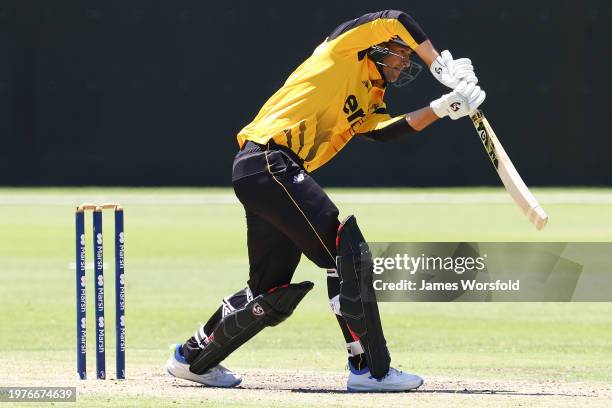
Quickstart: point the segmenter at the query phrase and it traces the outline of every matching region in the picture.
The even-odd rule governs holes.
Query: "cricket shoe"
[[[348,392],[400,392],[404,391],[415,390],[423,384],[424,380],[419,376],[403,372],[390,367],[388,372],[383,378],[379,379],[374,378],[370,373],[367,367],[360,370],[355,369],[349,360],[349,367],[350,371],[347,386]]]
[[[192,381],[212,387],[223,387],[225,388],[234,387],[240,384],[242,380],[240,376],[227,369],[220,365],[215,366],[208,370],[202,374],[198,374],[192,373],[189,369],[189,365],[182,353],[182,345],[178,344],[174,347],[172,355],[169,358],[166,364],[166,369],[168,373],[174,377]]]

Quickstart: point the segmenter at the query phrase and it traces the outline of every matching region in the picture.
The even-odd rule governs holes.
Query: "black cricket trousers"
[[[339,224],[337,208],[322,189],[304,169],[298,157],[290,149],[272,144],[262,145],[247,141],[235,158],[233,165],[233,187],[246,212],[249,271],[248,286],[253,295],[242,290],[225,299],[223,303],[204,325],[183,345],[182,352],[190,364],[201,350],[207,346],[210,336],[226,313],[225,309],[229,303],[232,309],[242,308],[251,297],[266,293],[269,289],[290,283],[302,253],[322,269],[336,269],[336,237]],[[357,340],[342,317],[336,313],[336,317],[342,331],[353,366],[361,369],[365,360],[351,348]],[[328,274],[327,278],[328,294],[330,301],[339,295],[340,283],[336,273]]]
[[[336,267],[335,259],[336,249],[335,240],[339,224],[337,208],[323,190],[301,165],[299,159],[291,150],[273,143],[262,145],[247,141],[236,156],[233,164],[232,181],[236,195],[245,208],[246,214],[248,255],[250,268],[248,284],[254,296],[264,293],[270,288],[289,283],[303,253],[320,268],[331,269]]]

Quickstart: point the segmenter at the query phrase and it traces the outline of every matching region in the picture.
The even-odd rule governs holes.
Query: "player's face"
[[[410,57],[413,51],[411,49],[392,42],[391,42],[386,45],[391,53],[386,56],[382,62],[387,66],[383,66],[386,81],[393,83],[398,79],[401,70],[410,66]]]

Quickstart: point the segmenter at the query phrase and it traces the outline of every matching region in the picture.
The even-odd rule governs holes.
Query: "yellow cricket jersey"
[[[242,147],[247,140],[266,145],[271,139],[277,144],[288,147],[301,158],[307,171],[312,171],[323,165],[342,149],[355,134],[381,129],[405,117],[401,116],[393,118],[387,114],[384,100],[385,85],[374,86],[373,81],[384,84],[375,63],[366,55],[369,48],[398,36],[413,49],[427,39],[420,27],[406,14],[399,11],[388,10],[369,14],[345,23],[335,29],[325,41],[316,48],[312,55],[293,72],[282,87],[268,99],[253,121],[237,134],[238,143]]]

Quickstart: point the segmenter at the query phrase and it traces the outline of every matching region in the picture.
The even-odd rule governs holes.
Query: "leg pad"
[[[365,353],[367,362],[372,376],[379,379],[387,374],[390,364],[390,358],[383,332],[372,281],[373,267],[371,254],[354,216],[350,215],[342,222],[338,230],[337,241],[337,270],[341,280],[340,293],[340,311],[352,333],[358,338]]]
[[[190,365],[190,371],[196,374],[202,374],[218,364],[239,347],[266,327],[275,326],[289,317],[302,299],[314,286],[312,282],[306,282],[284,285],[270,290],[266,293],[258,296],[249,301],[241,308],[224,315],[219,323],[208,337],[208,343],[198,354]]]

